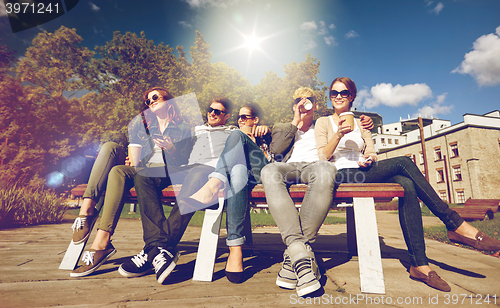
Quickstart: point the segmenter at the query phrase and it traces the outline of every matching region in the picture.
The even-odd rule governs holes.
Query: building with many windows
[[[494,111],[483,115],[465,114],[463,122],[453,125],[448,125],[449,121],[430,119],[432,124],[424,123],[424,134],[429,177],[429,181],[443,200],[455,203],[464,203],[468,198],[479,199],[500,199],[500,191],[499,187],[500,179],[500,111]],[[385,138],[386,147],[377,147],[379,160],[399,156],[407,156],[411,158],[424,174],[424,162],[418,126],[412,130],[404,132],[404,121],[400,121],[401,126],[393,125],[383,125],[382,129],[390,128],[382,134],[372,134],[377,144],[382,145],[381,139]],[[391,143],[392,147],[388,147],[388,136],[398,137],[399,144]],[[400,135],[387,133],[398,129],[402,131]]]

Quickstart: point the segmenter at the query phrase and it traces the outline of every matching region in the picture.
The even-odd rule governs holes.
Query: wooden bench
[[[385,184],[340,184],[334,193],[333,204],[346,203],[348,246],[349,253],[358,255],[358,260],[360,272],[360,278],[361,292],[384,294],[385,290],[377,225],[375,213],[375,202],[389,202],[395,197],[404,197],[403,188],[398,184],[383,183]],[[219,194],[219,209],[206,209],[200,239],[193,277],[194,281],[212,281],[216,253],[225,198],[223,194]],[[262,185],[257,185],[249,194],[249,202],[260,204],[266,204],[265,192]],[[301,203],[308,185],[300,184],[290,186],[289,190],[293,201],[297,204]],[[180,191],[181,185],[173,185],[163,190],[162,201],[166,203],[173,202]],[[73,196],[78,197],[83,195],[86,185],[79,185],[72,190]],[[133,188],[126,200],[133,203],[137,202],[135,190]]]
[[[460,216],[466,220],[482,220],[486,218],[490,219],[494,219],[494,213],[498,212],[500,205],[500,199],[468,199],[465,203],[463,208],[453,208]]]

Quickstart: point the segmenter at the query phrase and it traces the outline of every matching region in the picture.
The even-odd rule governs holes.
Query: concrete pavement
[[[224,276],[224,268],[228,250],[225,244],[225,233],[221,232],[213,282],[191,281],[201,228],[189,227],[178,248],[181,253],[179,264],[163,285],[157,283],[154,275],[131,279],[123,278],[117,271],[120,264],[127,258],[136,254],[143,248],[141,221],[123,219],[119,222],[113,241],[118,252],[94,274],[83,278],[70,278],[69,271],[57,270],[69,242],[72,220],[59,224],[0,230],[0,307],[165,307],[291,307],[314,306],[367,307],[371,306],[408,307],[445,307],[500,306],[500,259],[477,252],[427,239],[427,252],[432,268],[451,285],[452,291],[448,293],[440,292],[410,278],[407,269],[409,265],[404,241],[400,229],[397,215],[379,210],[377,213],[386,291],[385,295],[360,293],[359,271],[357,257],[348,257],[345,225],[333,225],[323,226],[313,247],[327,274],[322,278],[323,290],[315,294],[317,298],[298,299],[294,290],[281,289],[275,285],[276,274],[280,269],[284,247],[277,228],[259,228],[255,230],[253,250],[246,250],[247,256],[244,261],[247,277],[244,283],[237,285],[231,284]],[[424,225],[440,224],[439,219],[431,217],[424,217]],[[93,239],[92,235],[88,247]]]

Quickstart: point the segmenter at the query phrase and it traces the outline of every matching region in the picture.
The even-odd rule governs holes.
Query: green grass
[[[468,222],[473,226],[480,230],[484,233],[493,238],[500,240],[500,213],[496,213],[494,219],[490,220]],[[424,227],[424,236],[428,238],[454,245],[470,249],[475,250],[473,247],[466,245],[452,243],[448,238],[447,233],[447,228],[443,225],[436,226]],[[484,253],[489,255],[493,255],[499,257],[499,251],[481,251]]]
[[[266,214],[265,212],[257,213],[251,212],[251,218],[252,228],[258,227],[271,226],[276,226],[276,224],[270,213]],[[140,219],[140,213],[137,207],[135,213],[129,213],[130,205],[126,203],[121,214],[121,219]],[[204,213],[201,211],[197,211],[194,215],[190,221],[189,226],[201,227],[203,223]],[[324,222],[324,224],[346,224],[346,219],[342,217],[327,217]],[[170,206],[164,205],[164,210],[166,218],[170,214],[172,207]],[[79,212],[79,209],[71,209],[67,212],[73,216],[77,216]],[[224,211],[223,215],[221,228],[226,228],[226,214]]]

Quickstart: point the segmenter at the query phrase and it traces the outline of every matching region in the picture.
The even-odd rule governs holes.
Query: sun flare
[[[259,44],[262,39],[260,39],[254,36],[248,36],[250,37],[245,37],[245,42],[244,46],[250,50],[251,51],[256,49],[260,49],[259,46],[260,48]]]

